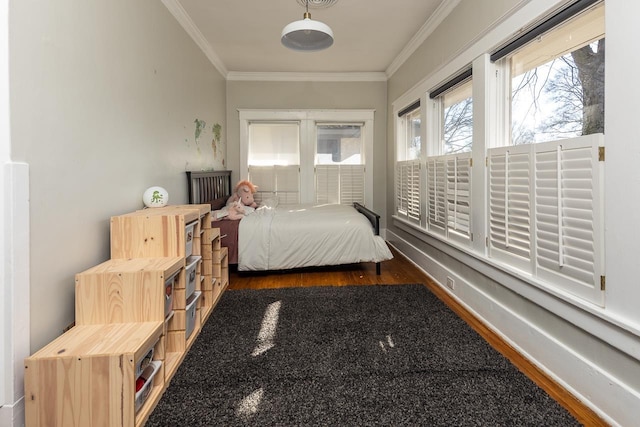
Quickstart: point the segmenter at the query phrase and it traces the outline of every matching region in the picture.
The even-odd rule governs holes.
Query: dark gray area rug
[[[271,290],[235,290],[225,292],[148,421],[147,426],[526,426],[570,426],[579,424],[570,414],[496,351],[422,284],[411,285],[292,288]]]

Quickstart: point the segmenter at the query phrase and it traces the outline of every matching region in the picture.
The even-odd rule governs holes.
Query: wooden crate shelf
[[[76,326],[25,360],[25,397],[26,425],[31,426],[142,426],[162,394],[165,385],[163,373],[154,376],[151,392],[139,412],[135,411],[136,366],[151,347],[160,345],[162,322],[139,322]],[[163,362],[157,358],[162,352],[154,352],[154,359]]]
[[[111,218],[111,259],[76,275],[76,325],[68,331],[25,360],[26,426],[143,426],[185,357],[228,283],[228,266],[225,255],[227,248],[220,248],[220,229],[211,227],[210,204],[195,205],[176,205],[141,210]],[[135,395],[137,364],[149,354],[153,347],[153,365],[158,367],[145,403],[136,411]],[[171,278],[173,300],[167,305],[167,280]],[[195,278],[190,283],[186,268],[194,268]],[[193,301],[186,294],[194,288]]]
[[[177,277],[172,293],[172,309],[184,308],[184,286],[185,279],[183,257],[164,257],[161,258],[112,259],[75,275],[75,286],[76,296],[75,301],[76,325],[90,324],[165,321],[165,305],[167,298],[165,282],[173,277]]]

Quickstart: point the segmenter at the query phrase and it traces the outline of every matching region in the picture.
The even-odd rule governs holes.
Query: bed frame
[[[226,204],[226,200],[231,196],[232,192],[231,171],[187,171],[188,191],[188,202],[191,204],[211,204],[213,210],[219,209]],[[374,230],[375,235],[379,235],[380,225],[380,216],[359,203],[355,202],[352,206],[368,219]],[[376,262],[376,274],[381,275],[381,269],[380,262]]]
[[[232,192],[231,171],[187,171],[188,189],[188,198],[189,204],[204,204],[208,203],[212,204],[212,209],[220,209],[214,205],[220,202],[220,206],[224,206],[227,200],[230,196]]]

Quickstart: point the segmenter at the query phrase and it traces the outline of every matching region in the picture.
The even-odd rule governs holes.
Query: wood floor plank
[[[262,289],[292,287],[326,286],[368,285],[381,284],[396,285],[412,283],[421,283],[426,286],[498,351],[510,360],[513,364],[553,398],[566,408],[579,422],[586,426],[609,426],[598,415],[503,340],[480,320],[470,313],[427,275],[404,256],[391,247],[394,258],[381,264],[381,275],[376,275],[374,263],[355,264],[351,265],[272,272],[243,272],[231,271],[229,289]]]

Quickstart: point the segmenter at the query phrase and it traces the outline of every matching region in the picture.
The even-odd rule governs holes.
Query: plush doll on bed
[[[234,194],[228,199],[225,207],[218,211],[214,211],[215,219],[224,218],[232,220],[240,219],[246,215],[252,213],[257,206],[257,204],[254,199],[254,194],[257,190],[257,187],[247,180],[242,180],[237,183],[235,187]]]
[[[227,200],[227,207],[236,202],[240,202],[242,206],[248,206],[252,208],[256,208],[257,204],[254,199],[254,194],[257,190],[257,187],[247,180],[240,180],[236,185],[234,190],[234,194]]]

